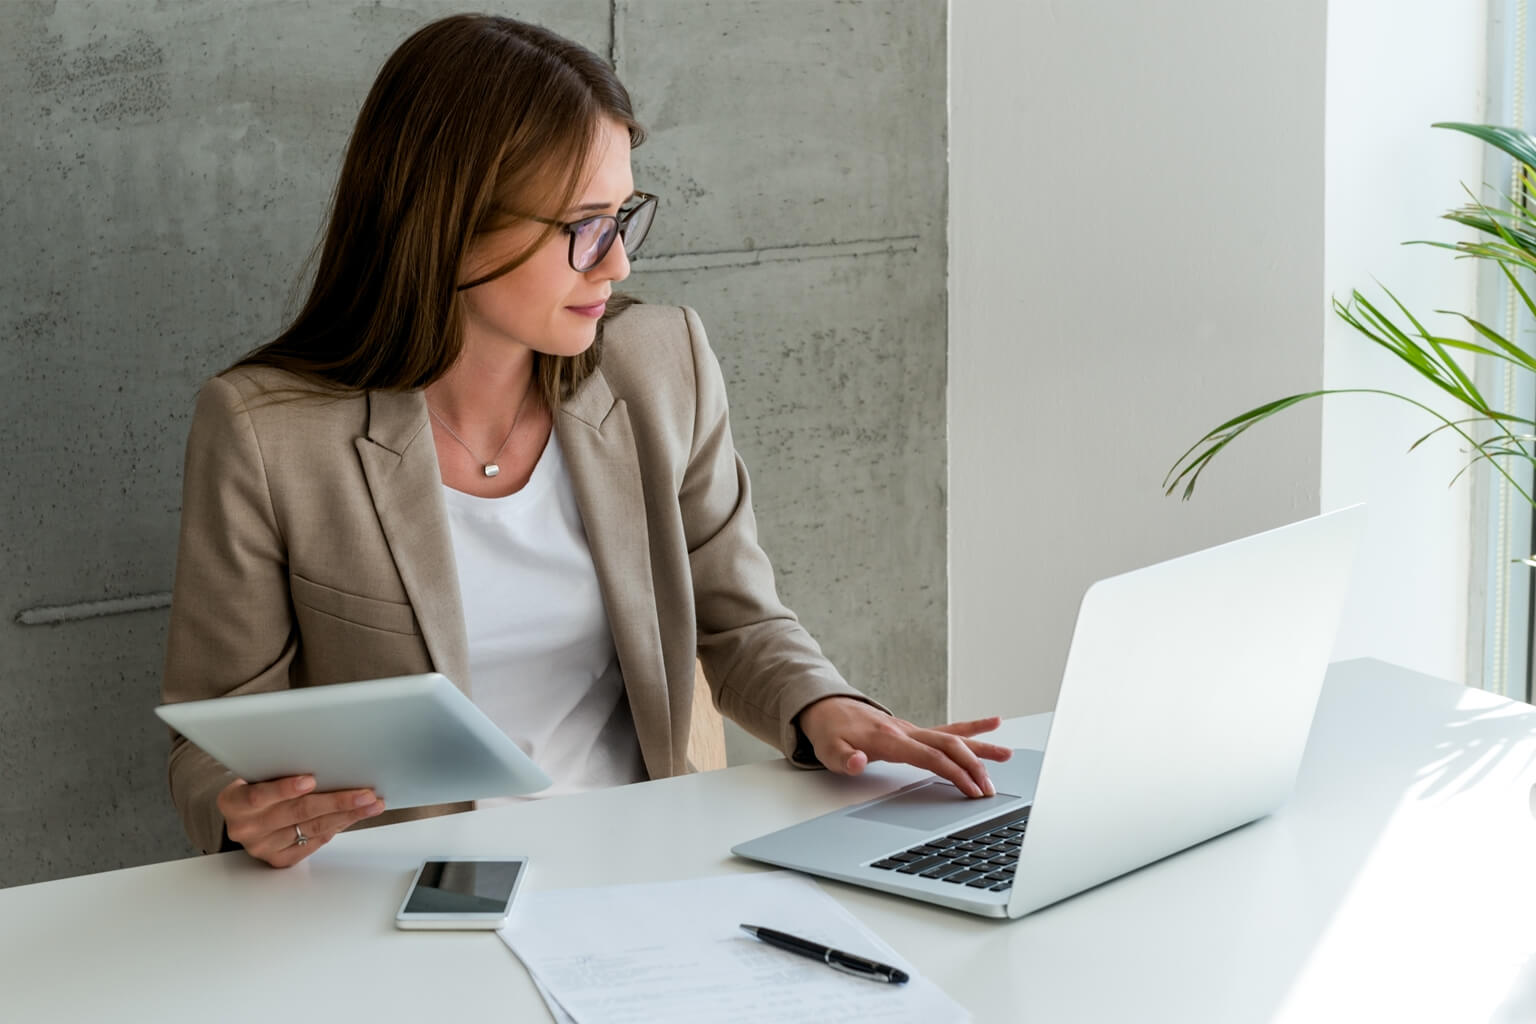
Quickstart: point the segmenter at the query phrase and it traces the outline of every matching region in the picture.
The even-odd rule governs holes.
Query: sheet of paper
[[[790,872],[768,872],[661,883],[524,893],[501,937],[528,968],[556,1018],[586,1024],[715,1024],[724,1019],[740,1024],[779,1024],[787,1020],[936,1024],[969,1020],[967,1013],[810,880]],[[739,929],[742,923],[774,928],[903,968],[913,977],[907,985],[888,985],[838,972],[821,963],[768,946]]]
[[[559,1003],[545,985],[544,986],[535,974],[532,979],[535,986],[550,1012],[556,1024],[576,1024],[575,1020]]]

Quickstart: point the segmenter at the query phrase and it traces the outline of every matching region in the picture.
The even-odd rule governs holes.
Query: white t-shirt
[[[475,703],[551,777],[554,785],[539,796],[563,794],[645,780],[646,773],[594,565],[561,449],[553,432],[527,484],[515,494],[490,500],[444,487],[468,639],[470,690]],[[509,799],[479,800],[479,806],[507,803]]]

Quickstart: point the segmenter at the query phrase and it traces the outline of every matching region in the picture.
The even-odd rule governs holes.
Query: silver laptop
[[[999,796],[971,801],[946,782],[931,777],[889,795],[742,843],[732,851],[744,857],[988,916],[1018,918],[1277,810],[1293,788],[1336,634],[1365,507],[1358,505],[1097,582],[1082,600],[1045,752],[1018,749],[1009,762],[987,765]]]

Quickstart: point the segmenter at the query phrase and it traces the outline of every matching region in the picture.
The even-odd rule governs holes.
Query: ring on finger
[[[309,841],[310,837],[305,835],[299,825],[294,824],[295,836],[295,845],[301,847],[306,846]]]

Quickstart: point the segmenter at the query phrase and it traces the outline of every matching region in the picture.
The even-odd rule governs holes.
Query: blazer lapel
[[[674,775],[671,716],[652,575],[645,498],[635,438],[625,403],[615,400],[600,370],[589,377],[555,417],[555,428],[564,452],[599,583],[648,774],[655,778]]]
[[[377,515],[420,628],[435,670],[447,676],[466,694],[471,693],[466,632],[439,468],[428,424],[425,400],[421,393],[372,391],[368,394],[369,416],[367,435],[355,440]]]

